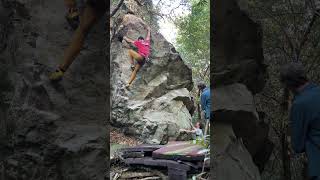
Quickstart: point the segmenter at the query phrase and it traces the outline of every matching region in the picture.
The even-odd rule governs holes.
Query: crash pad
[[[166,145],[152,152],[152,158],[159,159],[179,160],[188,161],[203,161],[205,157],[205,153],[207,152],[207,149],[200,145],[196,144],[195,144],[191,141],[174,141],[170,142]]]
[[[121,149],[123,152],[152,152],[162,147],[165,147],[162,145],[154,145],[144,144],[140,144],[142,145],[138,145],[133,147],[128,147]]]

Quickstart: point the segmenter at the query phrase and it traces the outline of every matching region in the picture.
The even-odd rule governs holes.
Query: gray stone
[[[214,59],[211,71],[213,81],[211,85],[213,106],[212,107],[214,124],[211,131],[220,135],[213,138],[212,142],[213,148],[211,149],[212,153],[217,155],[212,157],[216,162],[211,164],[211,174],[215,174],[214,179],[260,179],[259,170],[262,170],[266,161],[270,156],[273,146],[268,139],[269,126],[261,120],[255,106],[253,95],[260,92],[264,87],[267,77],[263,54],[262,41],[262,31],[260,25],[251,18],[247,12],[248,4],[248,0],[217,0],[215,4],[213,11],[215,21],[213,41]],[[228,130],[219,124],[227,124]]]
[[[242,138],[244,144],[254,159],[256,159],[256,155],[262,156],[266,157],[264,159],[269,157],[271,152],[262,155],[260,151],[265,148],[265,144],[269,144],[268,136],[269,128],[267,124],[260,120],[257,112],[255,108],[254,100],[252,95],[245,85],[241,84],[233,84],[231,85],[223,86],[213,89],[213,97],[215,104],[213,108],[216,123],[217,122],[230,123],[232,126],[235,134],[237,138]],[[262,163],[256,162],[260,165]]]
[[[87,48],[83,49],[61,82],[55,84],[50,82],[47,77],[48,73],[55,70],[62,58],[63,52],[70,40],[73,33],[69,28],[64,17],[65,9],[63,2],[57,1],[0,1],[0,72],[1,76],[0,85],[5,84],[8,88],[0,90],[0,95],[5,99],[6,105],[0,107],[0,125],[1,129],[0,138],[0,160],[3,168],[0,172],[0,177],[6,179],[39,179],[58,180],[63,179],[100,180],[104,179],[107,165],[106,157],[108,153],[105,146],[107,133],[106,129],[107,115],[106,99],[108,95],[106,84],[106,67],[104,47],[104,24],[102,20],[93,28],[86,41]],[[9,12],[8,21],[3,21],[3,9]],[[2,31],[5,26],[10,27],[10,31]]]
[[[214,136],[213,137],[216,141],[214,145],[214,150],[211,155],[211,162],[213,166],[211,170],[213,178],[211,179],[235,180],[233,179],[242,180],[261,180],[260,174],[258,169],[254,163],[249,153],[246,149],[241,140],[236,138],[230,125],[221,123],[217,123],[215,126],[215,131],[213,132]]]
[[[216,86],[226,85],[236,83],[241,83],[246,85],[251,92],[256,93],[262,90],[266,81],[267,74],[266,73],[266,66],[263,61],[264,61],[262,44],[262,30],[260,26],[247,15],[245,8],[246,0],[228,0],[224,1],[217,1],[214,6],[215,26],[215,35],[213,39],[214,42],[213,47],[215,51],[214,56],[214,63],[212,67],[213,77],[213,81]]]

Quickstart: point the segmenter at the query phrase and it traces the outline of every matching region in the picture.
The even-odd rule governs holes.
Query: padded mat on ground
[[[164,146],[162,145],[154,145],[142,144],[140,145],[135,146],[131,147],[128,147],[121,149],[122,151],[129,152],[151,152],[156,150]]]
[[[192,141],[174,141],[170,142],[166,145],[152,152],[152,158],[163,159],[179,160],[190,161],[203,161],[205,156],[206,149],[202,146],[201,145],[193,144]]]

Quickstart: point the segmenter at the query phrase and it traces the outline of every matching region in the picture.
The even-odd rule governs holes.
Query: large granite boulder
[[[61,61],[63,52],[70,40],[73,33],[69,27],[64,17],[65,9],[63,1],[36,1],[27,0],[23,1],[1,1],[0,6],[0,72],[1,76],[0,81],[1,86],[0,99],[0,125],[1,129],[0,138],[0,177],[8,180],[13,179],[27,180],[32,179],[39,179],[58,180],[65,179],[100,180],[104,179],[107,166],[106,129],[106,123],[108,119],[106,109],[106,100],[108,96],[106,81],[106,58],[104,50],[104,22],[99,22],[92,30],[87,39],[86,44],[80,55],[66,74],[64,79],[56,84],[49,82],[47,76],[50,71],[54,71],[56,67]],[[3,20],[3,15],[7,17],[8,21]],[[1,10],[5,9],[8,13]]]
[[[142,20],[137,14],[131,12],[127,15],[125,10],[119,12],[118,19],[114,19],[113,22],[118,22],[118,26],[111,44],[112,88],[112,120],[111,122],[113,126],[122,127],[125,133],[135,136],[148,143],[165,143],[168,139],[177,137],[180,128],[191,128],[191,116],[189,112],[192,108],[193,104],[191,100],[190,92],[193,86],[191,69],[184,62],[171,44],[165,40],[165,38],[153,28],[153,24],[149,24],[150,22]],[[140,36],[145,36],[147,32],[143,25],[146,23],[151,26],[151,44],[152,48],[150,58],[150,62],[145,64],[139,72],[136,79],[133,83],[129,90],[124,87],[128,81],[131,73],[128,53],[129,45],[125,41],[119,42],[117,36],[126,36],[136,40]]]

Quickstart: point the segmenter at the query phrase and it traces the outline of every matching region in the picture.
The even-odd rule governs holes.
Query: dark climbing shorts
[[[107,0],[87,0],[87,4],[95,9],[96,11],[99,15],[104,15],[102,14],[106,13],[107,7]]]
[[[141,67],[145,64],[146,60],[144,56],[142,61],[137,61],[137,62]]]

